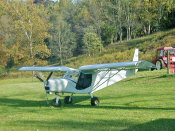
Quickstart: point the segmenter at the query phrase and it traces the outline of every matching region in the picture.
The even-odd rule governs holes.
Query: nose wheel
[[[60,107],[61,105],[61,101],[58,96],[56,98],[52,100],[52,106],[56,107]]]
[[[100,103],[100,101],[98,97],[95,97],[91,94],[90,93],[91,99],[91,105],[94,106],[98,106]]]

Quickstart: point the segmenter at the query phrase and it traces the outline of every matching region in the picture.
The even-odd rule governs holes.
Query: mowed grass
[[[148,131],[175,131],[175,75],[167,75],[166,70],[156,71],[157,70],[150,72],[146,71],[137,73],[136,75],[131,77],[93,94],[99,98],[101,103],[98,107],[92,107],[90,104],[90,96],[77,94],[73,96],[73,104],[69,105],[65,105],[63,101],[63,97],[61,98],[62,102],[62,107],[54,108],[46,104],[46,95],[43,87],[43,83],[39,82],[36,80],[32,81],[32,78],[24,78],[0,80],[0,131],[29,131],[27,130],[35,131],[42,131],[59,130],[63,131],[78,130],[85,131],[83,130],[95,131],[100,130],[109,131],[124,130],[139,131],[143,130]],[[55,97],[53,94],[49,96],[50,101]]]

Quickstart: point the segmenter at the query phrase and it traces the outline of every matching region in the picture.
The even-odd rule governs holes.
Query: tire
[[[56,98],[52,100],[52,106],[56,107],[60,107],[61,106],[61,102],[60,98],[57,105],[56,100]]]
[[[157,68],[150,68],[150,71],[153,71]]]
[[[101,103],[100,102],[98,98],[99,97],[94,97],[92,98],[91,99],[91,105],[93,106],[97,106]]]
[[[71,104],[72,102],[72,97],[68,96],[67,95],[64,99],[64,103],[67,104]],[[69,100],[70,98],[70,102]]]
[[[158,59],[157,61],[156,59],[156,66],[157,70],[160,70],[165,68],[165,65],[162,59]]]

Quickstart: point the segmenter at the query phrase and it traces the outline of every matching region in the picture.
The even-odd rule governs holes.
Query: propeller
[[[53,73],[52,71],[47,78],[46,81],[48,81],[49,80]]]
[[[39,75],[33,75],[42,82],[43,82],[45,81],[38,76]]]
[[[38,75],[34,75],[38,80],[44,83],[44,86],[46,91],[47,103],[48,105],[48,96],[49,92],[46,90],[49,90],[49,87],[46,85],[48,85],[48,81],[51,77],[53,73],[52,71],[47,78],[48,79],[44,80],[40,77]]]
[[[42,82],[46,82],[44,81],[48,82],[48,81],[51,77],[53,73],[54,72],[51,72],[45,81],[40,77],[39,76],[35,74],[34,76]],[[47,84],[46,83],[46,85],[47,85]]]

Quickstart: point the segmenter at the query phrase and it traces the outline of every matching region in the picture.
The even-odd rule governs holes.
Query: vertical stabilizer
[[[136,47],[133,59],[133,61],[138,61],[139,59],[139,49],[137,48]]]

